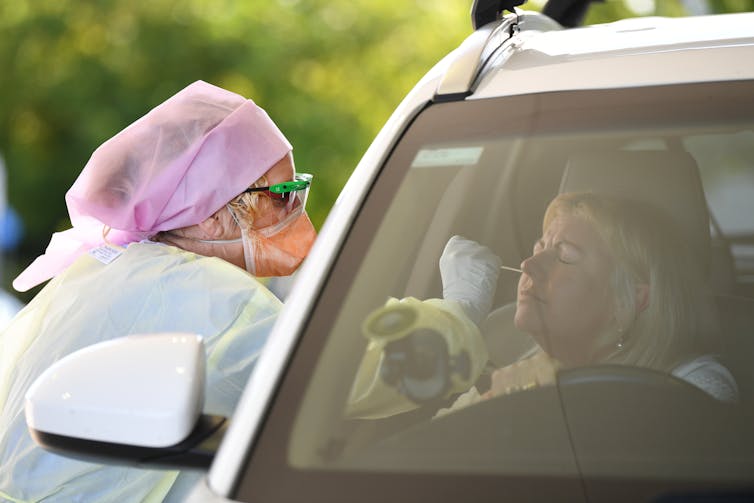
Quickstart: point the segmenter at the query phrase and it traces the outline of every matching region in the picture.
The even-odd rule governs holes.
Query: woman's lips
[[[537,295],[532,289],[528,288],[525,289],[521,290],[520,290],[518,295],[519,299],[520,300],[531,299],[535,300],[539,302],[544,302],[542,298]]]

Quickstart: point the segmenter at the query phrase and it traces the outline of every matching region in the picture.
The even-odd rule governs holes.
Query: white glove
[[[501,259],[488,248],[476,242],[456,235],[449,239],[439,261],[439,265],[443,287],[443,295],[444,299],[458,302],[472,321],[478,325],[485,319],[491,309],[501,265]]]

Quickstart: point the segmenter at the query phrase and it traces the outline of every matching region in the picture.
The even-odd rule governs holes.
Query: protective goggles
[[[246,189],[229,205],[234,211],[234,216],[239,220],[239,224],[244,223],[249,229],[258,229],[276,225],[285,220],[293,211],[304,211],[313,175],[301,173],[295,175],[293,180],[262,187],[253,187]]]
[[[279,183],[263,187],[253,187],[245,189],[242,193],[257,193],[270,199],[276,207],[286,207],[289,211],[298,205],[305,206],[313,175],[305,173],[300,173],[295,175],[293,180]]]

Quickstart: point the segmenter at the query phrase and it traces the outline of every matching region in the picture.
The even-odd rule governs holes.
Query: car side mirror
[[[162,333],[158,334],[132,335],[92,345],[68,355],[51,366],[37,378],[27,392],[25,410],[27,425],[33,439],[43,448],[64,456],[102,463],[179,468],[209,468],[228,422],[224,417],[202,415],[205,381],[205,351],[202,337],[186,333]]]

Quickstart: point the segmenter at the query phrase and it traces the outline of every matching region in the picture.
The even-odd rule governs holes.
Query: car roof
[[[517,31],[497,48],[482,69],[470,99],[552,91],[628,87],[671,84],[685,82],[700,82],[754,79],[754,42],[754,13],[729,14],[678,18],[649,17],[628,19],[610,23],[577,28],[542,30],[541,14],[520,11]]]

